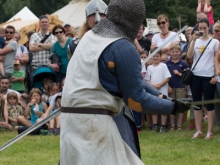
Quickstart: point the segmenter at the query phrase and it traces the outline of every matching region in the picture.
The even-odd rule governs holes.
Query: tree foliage
[[[35,15],[39,17],[41,15],[47,14],[51,14],[68,4],[71,1],[69,0],[10,0],[4,1],[6,0],[0,0],[0,4],[3,3],[2,6],[0,6],[1,13],[0,18],[0,23],[6,22],[6,21],[12,17],[24,7],[27,6]]]
[[[181,19],[181,25],[183,26],[185,25],[194,26],[196,22],[196,16],[197,0],[144,0],[146,8],[146,18],[154,18],[156,19],[159,14],[163,14],[167,15],[170,21],[170,29],[175,28],[179,28],[179,23],[177,18],[180,17]],[[51,14],[66,5],[71,1],[69,0],[0,0],[0,12],[1,10],[0,19],[0,23],[3,22],[7,21],[9,19],[13,16],[25,6],[29,7],[30,10],[37,16],[39,16],[45,14]],[[220,0],[212,0],[211,5],[214,9],[214,18],[216,22],[220,17]],[[111,1],[109,0],[104,0],[107,4]],[[144,21],[144,24],[146,24],[146,21]]]
[[[158,15],[163,14],[167,15],[170,21],[170,29],[177,28],[179,28],[178,16],[179,17],[181,18],[181,24],[182,26],[186,25],[190,26],[194,26],[196,22],[196,10],[198,1],[196,0],[144,0],[146,8],[146,18],[152,18],[156,19]],[[211,3],[212,8],[213,6],[214,12],[214,17],[215,21],[220,20],[220,0],[212,0]],[[109,0],[104,0],[107,4],[111,1]],[[144,22],[145,26],[146,24],[146,19]]]

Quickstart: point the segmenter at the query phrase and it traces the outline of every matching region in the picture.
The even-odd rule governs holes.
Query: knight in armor
[[[143,81],[141,74],[141,63],[139,55],[133,43],[141,24],[145,17],[145,6],[143,0],[111,0],[108,7],[107,17],[103,19],[82,37],[70,61],[68,66],[66,79],[62,94],[60,147],[61,153],[61,165],[79,165],[84,164],[97,165],[101,164],[106,165],[142,165],[144,164],[139,158],[123,140],[120,135],[117,127],[112,117],[119,114],[124,104],[136,111],[141,112],[163,114],[171,114],[182,113],[190,108],[181,102],[168,100],[155,89]],[[97,19],[95,13],[90,19]]]
[[[138,157],[140,157],[140,149],[138,136],[134,119],[133,113],[131,109],[125,105],[119,115],[115,116],[113,116],[114,121],[115,121],[120,134],[122,138]],[[80,40],[86,32],[92,29],[101,19],[106,17],[107,5],[101,0],[91,0],[86,7],[86,16],[87,20],[86,21],[80,29],[78,38],[74,38],[69,44],[69,51],[71,55],[70,57],[71,57],[75,50]],[[92,15],[96,16],[94,20],[90,20],[91,15]]]

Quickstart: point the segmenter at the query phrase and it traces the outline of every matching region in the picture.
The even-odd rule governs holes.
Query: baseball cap
[[[63,23],[63,27],[70,25],[68,26],[70,26],[72,25],[68,22],[64,22],[66,23]]]
[[[14,65],[20,65],[20,60],[14,60]]]
[[[145,35],[146,37],[150,35],[154,35],[154,32],[152,31],[150,31]]]

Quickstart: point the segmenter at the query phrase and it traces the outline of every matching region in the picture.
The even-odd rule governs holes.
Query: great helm
[[[86,7],[86,17],[88,17],[90,15],[95,14],[95,22],[99,22],[101,20],[100,15],[101,14],[105,14],[106,16],[107,9],[107,5],[101,0],[91,0]]]
[[[107,17],[106,19],[103,19],[92,29],[94,33],[104,37],[115,38],[125,38],[131,42],[134,42],[134,38],[135,39],[139,29],[145,17],[145,5],[143,0],[111,0],[108,6]]]

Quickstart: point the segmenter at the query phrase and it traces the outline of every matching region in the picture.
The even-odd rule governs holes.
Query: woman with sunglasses
[[[218,66],[218,54],[220,50],[219,43],[218,39],[212,39],[209,34],[209,28],[210,24],[207,18],[203,18],[199,20],[198,27],[199,31],[195,32],[192,37],[192,41],[188,50],[187,56],[189,59],[193,59],[193,64],[192,66],[193,70],[193,74],[192,79],[190,85],[191,90],[193,99],[193,101],[202,101],[202,92],[204,95],[204,100],[212,100],[214,99],[216,79],[214,78],[215,72],[220,74],[220,70]],[[214,104],[206,104],[205,107],[207,109],[208,121],[208,128],[207,132],[206,139],[212,139],[212,132],[214,124],[215,113],[215,109]],[[195,123],[197,132],[193,136],[192,138],[199,138],[202,134],[202,125],[203,113],[201,105],[196,105],[199,107],[194,109]]]
[[[213,30],[214,28],[213,33],[213,38],[217,39],[220,43],[220,21],[217,21],[214,25]],[[216,104],[215,108],[217,109],[215,109],[216,115],[216,119],[217,131],[220,131],[220,104]],[[218,81],[216,84],[217,94],[218,99],[220,96],[220,72],[219,74],[218,72],[216,77]],[[218,52],[218,60],[220,63],[220,52]],[[220,65],[219,66],[220,68]]]
[[[177,36],[175,32],[173,32],[169,31],[169,20],[167,16],[163,14],[162,14],[157,17],[157,24],[161,32],[159,33],[154,35],[152,39],[152,42],[151,49],[155,48],[153,47],[158,47],[171,38],[175,35],[176,35],[175,39],[174,39],[168,43],[166,44],[164,48],[162,48],[162,54],[169,54],[170,49],[170,45],[173,44],[179,44],[179,40],[180,42],[178,35]]]
[[[69,59],[68,58],[68,48],[69,42],[73,39],[65,37],[65,31],[64,27],[60,25],[55,25],[52,31],[53,35],[55,35],[57,39],[57,42],[54,43],[51,48],[50,52],[57,55],[58,56],[61,63],[61,65],[59,65],[56,63],[54,63],[51,61],[50,67],[55,71],[57,72],[57,78],[56,82],[59,83],[60,83],[62,79],[66,76],[66,72]]]

